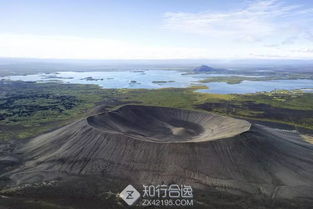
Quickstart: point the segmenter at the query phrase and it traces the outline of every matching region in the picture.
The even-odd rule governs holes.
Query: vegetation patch
[[[313,79],[313,76],[304,73],[300,74],[284,74],[282,73],[277,75],[263,76],[239,76],[223,76],[209,77],[199,81],[199,82],[203,83],[218,82],[224,82],[230,84],[238,84],[245,80],[248,81],[260,81],[279,80],[285,80],[304,79]]]
[[[22,139],[36,136],[45,132],[64,125],[86,116],[93,107],[99,105],[107,110],[112,110],[126,104],[136,104],[169,107],[180,108],[201,111],[210,111],[225,115],[241,118],[292,125],[296,128],[304,128],[313,130],[313,93],[305,93],[299,90],[291,91],[275,91],[266,93],[246,94],[232,94],[228,95],[222,94],[214,94],[195,92],[195,90],[208,87],[204,86],[197,86],[186,88],[166,88],[150,90],[146,89],[103,89],[95,85],[26,82],[16,81],[0,81],[0,139],[4,140],[13,139]]]
[[[1,81],[0,86],[0,138],[5,140],[15,138],[26,138],[34,136],[49,130],[63,125],[70,121],[84,116],[88,110],[94,106],[96,102],[102,101],[106,95],[102,89],[93,85],[57,84],[58,83],[46,83],[44,84],[28,82],[15,82]]]
[[[120,91],[120,99],[127,102],[135,101],[146,105],[150,105],[198,110],[215,112],[226,115],[243,118],[256,120],[276,122],[295,126],[295,128],[300,127],[313,130],[313,93],[305,93],[299,90],[291,91],[284,91],[282,90],[265,93],[247,94],[230,94],[232,95],[200,93],[194,91],[194,90],[202,87],[193,87],[191,88],[174,88],[151,90],[136,90],[128,89]]]

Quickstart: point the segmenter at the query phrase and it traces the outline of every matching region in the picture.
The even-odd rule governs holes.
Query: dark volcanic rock
[[[269,198],[282,199],[305,198],[309,200],[313,200],[313,146],[303,141],[297,132],[275,129],[213,114],[177,109],[142,106],[125,106],[117,110],[89,117],[62,128],[35,138],[17,151],[24,157],[24,165],[6,174],[16,184],[39,182],[57,179],[65,180],[72,176],[94,176],[118,179],[140,185],[145,184],[158,184],[175,182],[179,184],[192,185],[195,189],[204,190],[211,188],[238,195],[261,195]]]

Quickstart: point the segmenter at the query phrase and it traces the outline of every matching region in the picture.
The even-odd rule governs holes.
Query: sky
[[[247,59],[251,58],[274,59],[313,59],[313,0],[175,0],[35,0],[0,0],[0,57],[46,58],[69,59]]]

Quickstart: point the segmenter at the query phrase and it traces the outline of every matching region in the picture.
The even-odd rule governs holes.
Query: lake
[[[173,87],[181,88],[196,85],[203,85],[208,86],[209,89],[202,89],[197,92],[225,94],[236,93],[242,94],[247,93],[253,93],[263,91],[271,91],[277,89],[283,89],[287,90],[298,89],[309,89],[313,88],[313,81],[304,79],[300,80],[286,80],[264,81],[244,81],[239,84],[229,84],[222,82],[201,83],[198,81],[208,77],[217,76],[230,76],[233,74],[184,74],[184,72],[178,71],[154,70],[147,70],[143,71],[140,70],[136,71],[115,71],[93,72],[66,72],[50,73],[48,74],[44,73],[29,75],[0,77],[1,79],[42,82],[57,82],[83,84],[95,84],[105,88],[133,88],[131,89],[142,88],[151,89]]]
[[[198,90],[196,91],[206,93],[229,94],[240,94],[253,93],[265,91],[268,92],[274,90],[284,90],[305,89],[304,92],[309,92],[310,88],[313,88],[313,80],[300,79],[298,80],[280,80],[258,81],[249,81],[245,80],[238,84],[228,84],[224,82],[214,82],[208,83],[209,89],[203,89]]]

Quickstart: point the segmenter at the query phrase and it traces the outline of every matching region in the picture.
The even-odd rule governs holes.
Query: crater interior
[[[142,140],[163,143],[196,142],[215,140],[234,136],[247,131],[250,129],[251,124],[245,120],[241,120],[209,113],[187,110],[161,107],[134,105],[127,105],[110,112],[88,117],[87,122],[92,126],[102,131],[110,133],[121,134]]]

